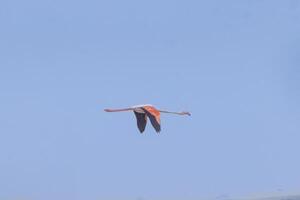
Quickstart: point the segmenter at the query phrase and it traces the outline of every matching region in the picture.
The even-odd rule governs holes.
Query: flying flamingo
[[[137,121],[137,125],[140,132],[143,133],[145,129],[147,122],[147,117],[149,118],[152,125],[158,134],[161,130],[161,124],[160,117],[160,113],[164,113],[182,115],[187,115],[189,116],[192,115],[188,112],[174,112],[159,110],[157,109],[153,106],[149,104],[145,104],[147,105],[141,105],[133,106],[129,108],[119,109],[106,109],[103,111],[110,112],[118,112],[129,111],[133,111],[136,117]]]

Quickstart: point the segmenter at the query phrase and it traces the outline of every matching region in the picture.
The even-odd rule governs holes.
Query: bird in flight
[[[161,124],[160,117],[160,113],[164,113],[182,115],[186,115],[190,116],[192,115],[188,112],[173,112],[160,110],[156,109],[153,105],[147,104],[145,105],[141,105],[133,106],[129,108],[119,109],[106,109],[103,111],[110,112],[118,112],[129,111],[133,111],[136,117],[137,121],[137,125],[140,132],[143,133],[145,129],[147,122],[147,118],[149,118],[152,125],[157,133],[159,133],[161,130]]]

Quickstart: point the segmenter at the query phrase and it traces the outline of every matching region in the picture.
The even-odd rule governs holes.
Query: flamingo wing
[[[146,107],[142,107],[142,109],[150,120],[152,125],[156,131],[157,132],[159,133],[161,131],[160,118],[160,112],[153,107],[151,106],[144,106]]]
[[[136,117],[137,121],[137,125],[140,132],[143,133],[145,129],[147,122],[147,117],[145,113],[139,113],[134,111],[134,113]]]

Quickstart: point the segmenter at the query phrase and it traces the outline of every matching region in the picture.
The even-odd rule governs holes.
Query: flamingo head
[[[182,114],[180,115],[186,115],[191,116],[191,113],[186,111],[184,111],[180,113]]]

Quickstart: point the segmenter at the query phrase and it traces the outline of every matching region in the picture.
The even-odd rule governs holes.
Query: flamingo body
[[[149,104],[145,104],[143,105],[139,105],[133,106],[129,108],[121,109],[105,109],[106,112],[116,112],[129,111],[133,111],[136,117],[137,121],[137,125],[140,132],[143,133],[145,129],[147,123],[147,119],[149,118],[152,125],[156,132],[159,133],[161,130],[161,123],[160,116],[161,112],[166,113],[182,115],[189,115],[190,117],[190,113],[188,112],[179,112],[181,113],[175,112],[163,111],[156,109],[153,105]]]

